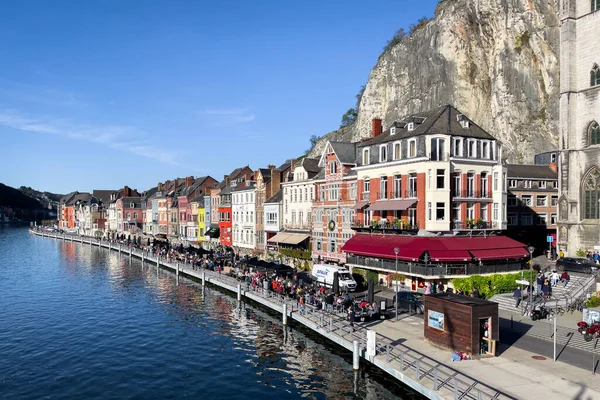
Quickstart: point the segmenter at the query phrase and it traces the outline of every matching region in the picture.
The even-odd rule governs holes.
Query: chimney
[[[372,119],[372,138],[374,138],[381,134],[382,132],[382,120],[377,118],[373,118],[375,119]]]
[[[276,167],[275,166],[270,164],[268,166],[267,164],[267,169],[272,170]]]
[[[295,158],[293,159],[291,159],[290,164],[290,169],[292,173],[296,165],[296,161],[297,162]]]
[[[157,186],[157,190],[161,192],[162,192],[162,183],[160,182],[158,182]]]
[[[185,187],[190,187],[192,186],[194,181],[194,177],[192,176],[190,176],[185,178]]]
[[[170,186],[171,182],[170,180],[167,180],[164,185],[166,191],[170,190]]]
[[[549,168],[555,172],[556,174],[558,171],[558,164],[556,162],[552,162],[549,164]]]
[[[271,166],[271,180],[270,185],[271,191],[270,189],[269,197],[273,195],[278,191],[280,187],[281,177],[281,171],[273,166]]]
[[[124,186],[123,193],[123,197],[130,197],[131,195],[131,191],[129,187],[128,186]]]

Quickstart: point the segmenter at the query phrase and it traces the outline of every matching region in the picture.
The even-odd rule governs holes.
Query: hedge
[[[464,292],[472,292],[474,288],[477,288],[482,297],[489,298],[497,294],[507,293],[511,293],[520,285],[516,283],[516,280],[521,280],[521,272],[516,273],[504,274],[494,274],[486,276],[475,275],[465,278],[455,278],[451,280],[453,286],[455,291],[460,289]],[[523,279],[529,281],[531,280],[531,276],[533,276],[533,281],[535,284],[535,272],[534,272],[528,270],[523,273]]]
[[[288,257],[300,259],[309,260],[311,259],[311,253],[310,251],[306,251],[287,249],[279,249],[279,253],[283,255]]]

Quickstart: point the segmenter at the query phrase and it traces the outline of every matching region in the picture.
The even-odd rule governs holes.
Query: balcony
[[[481,191],[471,190],[462,190],[460,191],[454,190],[452,194],[454,199],[478,199],[487,200],[491,201],[492,197],[492,191]]]
[[[415,189],[411,189],[413,190],[408,190],[404,191],[404,198],[408,199],[415,198],[415,200],[418,196],[417,190]]]
[[[437,154],[432,152],[431,154],[430,152],[429,160],[432,161],[449,161],[450,157],[450,155],[449,153],[445,153]]]
[[[411,223],[407,221],[400,220],[388,221],[385,219],[376,221],[374,220],[369,224],[365,224],[362,220],[354,219],[351,224],[352,229],[358,232],[366,232],[388,234],[415,233],[420,229],[416,223]]]
[[[483,221],[477,220],[475,221],[453,221],[452,226],[453,230],[488,230],[492,229],[496,230],[501,229],[505,229],[505,225],[496,221]]]

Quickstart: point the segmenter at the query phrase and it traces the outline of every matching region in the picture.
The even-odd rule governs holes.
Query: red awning
[[[430,252],[429,250],[430,260],[433,261],[471,261],[472,257],[470,253],[465,250],[445,251],[441,251],[431,250]]]
[[[353,209],[358,210],[365,208],[369,203],[367,202],[369,201],[358,201],[353,207]]]
[[[502,256],[503,254],[503,258],[522,258],[527,257],[530,255],[529,254],[525,249],[521,248],[510,248],[506,249],[498,249],[498,251]]]
[[[368,209],[372,211],[393,210],[400,210],[402,211],[407,209],[414,204],[415,204],[416,200],[380,200],[371,205]]]
[[[399,249],[398,260],[413,260],[421,257],[425,251],[429,252],[432,260],[462,261],[471,259],[467,252],[471,253],[476,259],[487,260],[514,258],[520,258],[527,255],[524,244],[505,236],[471,237],[426,237],[393,235],[363,234],[359,233],[350,238],[341,249],[346,253],[378,258],[395,259],[394,247]]]

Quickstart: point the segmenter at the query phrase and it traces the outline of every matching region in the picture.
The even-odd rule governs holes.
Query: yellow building
[[[198,242],[201,243],[205,240],[206,225],[205,218],[205,211],[203,203],[204,202],[200,202],[197,209],[198,232]]]

